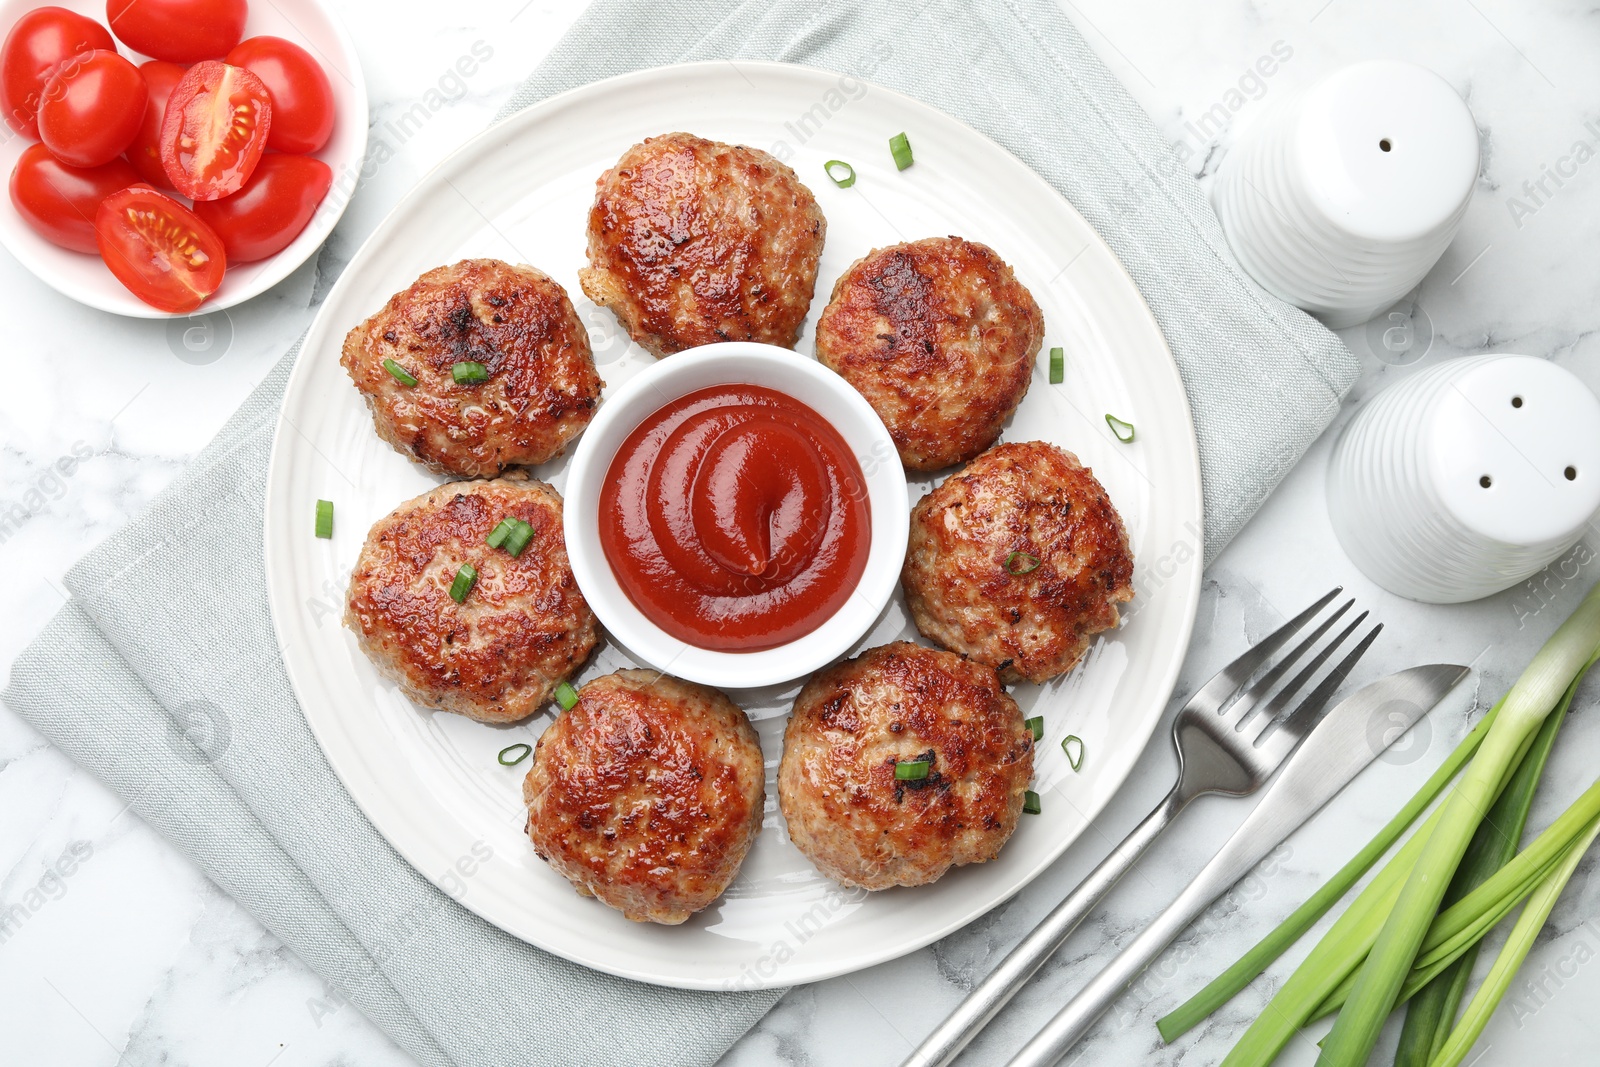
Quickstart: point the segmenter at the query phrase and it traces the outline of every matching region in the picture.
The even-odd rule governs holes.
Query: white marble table
[[[1071,17],[1202,176],[1213,172],[1235,131],[1271,97],[1345,62],[1379,55],[1417,60],[1439,71],[1468,99],[1481,125],[1484,168],[1460,239],[1421,288],[1413,347],[1390,353],[1373,330],[1346,332],[1366,372],[1345,410],[1413,367],[1468,353],[1513,350],[1555,359],[1600,389],[1595,295],[1600,283],[1600,127],[1591,108],[1600,86],[1600,23],[1580,5],[1528,5],[1509,0],[1315,0],[1192,4],[1169,0],[1063,0]],[[455,97],[411,133],[360,193],[325,252],[269,294],[231,313],[231,339],[195,350],[163,325],[114,319],[67,302],[0,255],[0,288],[7,312],[7,381],[0,393],[0,662],[9,662],[63,601],[59,578],[75,559],[141,510],[213,433],[311,317],[332,273],[419,175],[480,128],[579,10],[538,0],[463,0],[412,18],[377,0],[337,0],[360,46],[372,96],[374,132],[441,84]],[[0,946],[0,1065],[400,1065],[412,1062],[111,795],[7,711],[0,710],[0,906],[29,900],[29,922]],[[1180,696],[1299,605],[1341,580],[1390,625],[1363,668],[1374,673],[1432,659],[1474,663],[1491,701],[1599,573],[1600,531],[1537,580],[1480,603],[1443,609],[1410,604],[1376,590],[1345,561],[1329,529],[1323,492],[1326,437],[1209,572]],[[1164,739],[1151,744],[1122,795],[1059,864],[1007,906],[938,945],[872,971],[796,990],[728,1055],[728,1065],[891,1065],[1164,791],[1175,769]],[[1463,718],[1443,718],[1371,770],[1163,959],[1082,1048],[1082,1063],[1214,1064],[1264,1000],[1252,991],[1211,1025],[1164,1049],[1151,1024],[1290,910],[1377,826],[1465,730]],[[1600,991],[1600,880],[1590,857],[1479,1049],[1479,1067],[1594,1062]],[[1199,804],[963,1062],[998,1063],[1114,947],[1166,903],[1244,812],[1238,803]],[[1600,709],[1585,706],[1552,764],[1537,826],[1588,783],[1600,745]],[[441,78],[479,40],[494,52],[459,93]],[[67,478],[52,472],[59,457],[89,455]],[[1316,1048],[1305,1040],[1286,1061],[1312,1063]],[[1253,73],[1260,56],[1277,56],[1270,78]],[[69,877],[40,882],[65,855]]]

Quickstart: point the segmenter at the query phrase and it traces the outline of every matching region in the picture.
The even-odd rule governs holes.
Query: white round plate
[[[327,0],[275,0],[250,4],[244,37],[268,35],[285,38],[306,48],[324,66],[333,90],[337,118],[331,138],[314,156],[328,164],[333,173],[333,186],[308,225],[286,249],[266,260],[228,267],[221,286],[193,315],[230,308],[271,288],[306,261],[325,240],[342,214],[359,180],[367,143],[368,99],[355,46]],[[50,243],[30,228],[7,199],[0,207],[0,243],[39,279],[65,296],[96,309],[136,318],[187,317],[162,311],[139,300],[112,275],[97,255],[72,251]],[[33,142],[0,122],[0,167],[8,178],[22,152]],[[38,0],[0,0],[0,37],[27,11],[42,5]],[[106,24],[106,6],[103,0],[51,0],[55,3]],[[137,65],[147,59],[117,41],[119,52]]]
[[[1184,391],[1161,334],[1132,282],[1091,227],[1035,173],[972,129],[907,97],[826,72],[779,64],[714,62],[657,69],[595,83],[545,101],[482,133],[425,177],[370,238],[334,286],[309,333],[287,391],[268,480],[264,539],[270,601],[289,674],[313,732],[357,803],[401,854],[477,914],[539,947],[601,970],[663,985],[712,989],[786,986],[854,971],[907,953],[961,927],[1007,899],[1061,854],[1120,786],[1157,723],[1184,657],[1198,599],[1202,539],[1198,458]],[[1135,599],[1123,628],[1098,640],[1078,670],[1050,685],[1017,687],[1018,703],[1045,720],[1035,787],[1044,799],[994,862],[955,870],[935,885],[870,894],[845,890],[820,875],[788,841],[773,785],[785,714],[800,684],[731,694],[755,719],[769,766],[766,824],[735,882],[718,902],[677,928],[636,923],[576,892],[537,857],[523,833],[522,767],[499,767],[498,751],[538,736],[549,716],[502,729],[414,707],[371,667],[341,624],[345,583],[371,524],[438,481],[383,443],[337,358],[344,335],[427,269],[471,256],[527,262],[552,274],[573,296],[610,389],[653,362],[577,286],[595,180],[634,142],[674,129],[765,148],[789,162],[817,196],[829,223],[814,307],[798,351],[810,355],[814,320],[840,272],[871,248],[930,235],[959,234],[994,246],[1044,308],[1048,346],[1066,349],[1065,384],[1049,385],[1045,353],[1005,440],[1054,440],[1091,464],[1125,519],[1136,558]],[[912,634],[898,595],[858,649]],[[578,681],[633,665],[614,644],[603,645]],[[904,130],[917,156],[914,167],[896,172],[887,138]],[[838,189],[821,170],[828,159],[849,160],[859,176],[853,188]],[[336,503],[333,539],[313,537],[314,501]],[[1109,412],[1138,426],[1134,443],[1118,443],[1104,418]],[[1083,738],[1082,770],[1071,770],[1060,744],[1068,733]],[[455,864],[488,849],[493,855],[465,879]],[[536,472],[561,487],[560,459]],[[920,476],[910,484],[913,501],[938,480]]]

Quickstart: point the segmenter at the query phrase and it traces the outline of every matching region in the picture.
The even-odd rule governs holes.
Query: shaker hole
[[[1567,466],[1564,471],[1564,475],[1567,480],[1572,481],[1576,480],[1577,476],[1577,472],[1575,466]]]
[[[1513,396],[1511,399],[1511,406],[1514,408],[1521,408],[1524,402],[1522,396]]]
[[[1382,151],[1387,153],[1391,151],[1392,147],[1391,141],[1387,138],[1384,138],[1379,141],[1379,146]]]
[[[1479,482],[1480,486],[1486,489],[1490,488],[1492,485],[1492,478],[1486,474],[1480,477]]]

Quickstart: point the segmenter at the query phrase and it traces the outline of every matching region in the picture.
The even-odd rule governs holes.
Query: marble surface
[[[1266,100],[1343,63],[1374,56],[1414,59],[1440,72],[1467,98],[1481,126],[1484,166],[1461,236],[1420,289],[1413,318],[1344,332],[1366,372],[1344,411],[1413,369],[1467,353],[1517,351],[1554,359],[1600,390],[1595,292],[1600,285],[1600,124],[1596,117],[1600,23],[1591,3],[1518,4],[1511,0],[1408,0],[1382,5],[1352,0],[1224,0],[1200,6],[1168,0],[1063,0],[1069,14],[1204,181]],[[449,101],[403,141],[360,191],[324,253],[267,295],[232,311],[209,338],[92,312],[58,296],[0,255],[0,287],[9,316],[7,388],[0,390],[0,662],[9,662],[65,598],[59,576],[83,553],[140,511],[208,439],[314,313],[332,275],[415,179],[484,124],[579,10],[578,5],[465,0],[410,18],[375,0],[335,0],[358,42],[372,95],[374,130],[443,84]],[[28,919],[0,945],[0,1065],[407,1065],[409,1059],[94,780],[0,708],[0,906],[21,905]],[[1600,571],[1600,528],[1539,578],[1478,604],[1427,608],[1383,594],[1350,567],[1330,531],[1322,486],[1331,438],[1324,438],[1209,572],[1178,698],[1301,605],[1341,581],[1389,626],[1362,669],[1371,673],[1435,659],[1476,665],[1482,702],[1496,697]],[[931,948],[870,971],[795,990],[725,1058],[728,1067],[895,1064],[1025,930],[1128,830],[1170,785],[1176,763],[1158,734],[1117,801],[1051,871],[992,915]],[[1180,940],[1077,1051],[1078,1063],[1215,1064],[1287,970],[1282,966],[1202,1029],[1164,1048],[1151,1023],[1273,925],[1356,848],[1459,738],[1481,709],[1439,715],[1387,756]],[[1593,856],[1580,870],[1509,998],[1474,1054],[1479,1066],[1591,1061],[1600,1023],[1582,1007],[1600,998],[1600,881]],[[997,1063],[1196,872],[1248,805],[1203,800],[1134,872],[962,1062]],[[1589,781],[1600,737],[1592,686],[1553,763],[1533,823],[1541,826]],[[462,89],[440,82],[477,41],[494,52]],[[1284,1062],[1312,1063],[1316,1031],[1291,1048]]]

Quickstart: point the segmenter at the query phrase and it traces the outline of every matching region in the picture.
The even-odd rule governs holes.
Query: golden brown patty
[[[720,341],[753,341],[793,348],[812,299],[827,224],[813,196],[790,168],[762,150],[706,140],[686,133],[668,133],[633,146],[599,180],[588,224],[588,268],[580,271],[581,288],[596,303],[610,308],[633,339],[658,356]]]
[[[374,664],[416,702],[490,723],[515,722],[540,711],[556,685],[580,667],[597,641],[596,621],[571,573],[563,538],[561,497],[546,483],[513,476],[491,481],[447,484],[404,504],[373,526],[351,576],[345,620]],[[518,557],[484,544],[489,533],[508,515],[531,525],[533,536]],[[479,577],[461,604],[451,599],[448,592],[463,562],[475,566]]]
[[[996,445],[921,499],[912,511],[908,551],[902,575],[908,606],[920,632],[943,646],[999,669],[1004,680],[1042,682],[1074,667],[1093,635],[1119,625],[1117,604],[1132,599],[1133,560],[1122,521],[1097,478],[1070,453],[1044,442]]]
[[[847,885],[874,890],[931,883],[953,866],[992,860],[1015,830],[1032,773],[1032,739],[1022,715],[992,669],[946,652],[898,642],[877,647],[814,677],[799,694],[787,727],[778,783],[780,803],[793,843],[825,874]],[[919,780],[896,780],[896,762],[929,761],[928,776]]]
[[[930,238],[874,250],[842,274],[817,325],[816,349],[819,360],[843,376],[866,398],[886,425],[908,470],[931,471],[970,459],[998,440],[1004,423],[1026,394],[1044,334],[1043,315],[1033,298],[993,249],[954,236]]]
[[[379,436],[437,473],[469,477],[493,476],[512,465],[536,465],[555,457],[589,422],[604,385],[597,373],[586,333],[562,287],[535,268],[479,259],[430,270],[347,335],[340,359],[371,409]],[[490,377],[481,383],[456,383],[451,368],[462,361],[484,364]],[[401,383],[383,364],[389,358],[418,381],[413,387]]]
[[[564,712],[539,739],[523,792],[529,808],[528,832],[538,854],[585,895],[592,895],[634,920],[676,925],[710,904],[729,886],[763,822],[765,772],[760,743],[744,712],[716,690],[644,670],[625,670],[591,681],[580,690],[578,703]]]

